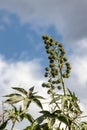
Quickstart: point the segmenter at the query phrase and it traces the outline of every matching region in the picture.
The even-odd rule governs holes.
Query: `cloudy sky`
[[[87,50],[87,1],[85,0],[50,0],[44,0],[46,1],[38,0],[0,0],[0,97],[1,97],[7,93],[11,92],[11,87],[14,86],[23,86],[26,88],[36,85],[38,90],[39,87],[39,91],[42,95],[42,91],[40,85],[44,80],[45,80],[43,76],[44,74],[44,68],[48,63],[43,43],[41,36],[44,34],[50,35],[54,37],[58,41],[62,42],[67,52],[67,55],[71,63],[72,69],[71,77],[67,82],[67,86],[73,90],[74,91],[75,91],[79,98],[81,104],[85,111],[87,104]],[[1,105],[1,100],[0,103]]]

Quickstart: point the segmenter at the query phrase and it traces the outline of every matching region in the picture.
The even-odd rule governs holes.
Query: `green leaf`
[[[59,118],[57,119],[64,123],[68,126],[69,126],[69,118],[67,116],[63,115],[60,115],[56,118]]]
[[[24,102],[23,100],[24,109],[28,109],[29,106],[31,102],[31,100],[27,98],[25,98]]]
[[[8,122],[8,120],[5,121],[5,122],[0,125],[0,130],[4,130]]]
[[[41,96],[36,95],[33,97],[40,99],[46,99]]]
[[[45,123],[41,125],[41,128],[43,128],[43,130],[50,130],[48,126],[48,123]]]
[[[30,88],[29,91],[33,92],[34,88],[34,86]]]
[[[14,104],[19,102],[25,99],[23,98],[25,97],[23,97],[19,95],[15,95],[5,101],[5,103]]]
[[[25,95],[27,95],[27,91],[25,89],[17,87],[12,87],[12,89],[14,89],[20,92]]]
[[[17,93],[13,93],[8,95],[2,96],[5,97],[11,97],[16,96],[20,96],[22,95]]]
[[[33,99],[33,103],[34,101],[42,110],[43,108],[41,102],[37,99],[35,99],[37,98]]]
[[[45,119],[44,115],[41,116],[36,119],[36,121],[39,123],[37,124],[41,124]]]
[[[31,114],[26,113],[24,114],[24,118],[25,118],[31,123],[35,122],[34,121],[34,119]]]

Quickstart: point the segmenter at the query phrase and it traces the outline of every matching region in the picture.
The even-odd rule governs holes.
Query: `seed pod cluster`
[[[63,88],[59,86],[62,86],[60,85],[62,82],[60,76],[61,74],[62,76],[63,78],[67,78],[69,77],[71,68],[69,63],[68,62],[67,58],[65,56],[66,53],[64,49],[62,44],[56,41],[51,37],[46,35],[45,35],[41,38],[43,38],[45,46],[46,51],[48,55],[49,62],[49,66],[45,68],[45,77],[46,77],[50,78],[48,79],[48,83],[43,83],[42,86],[45,87],[49,88],[53,89],[51,88],[55,89],[56,86],[59,90]],[[60,72],[61,70],[61,73]]]

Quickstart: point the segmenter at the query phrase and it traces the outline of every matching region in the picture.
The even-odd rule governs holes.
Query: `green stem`
[[[13,130],[14,126],[15,126],[15,122],[13,122],[11,129],[12,130]]]
[[[61,67],[60,70],[60,74],[62,83],[64,95],[66,95],[66,88],[64,82],[64,78],[63,80],[62,74]]]

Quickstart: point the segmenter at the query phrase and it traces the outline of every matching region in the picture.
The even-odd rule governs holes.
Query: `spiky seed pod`
[[[61,57],[60,61],[61,65],[63,63],[63,59]]]
[[[56,81],[52,81],[52,84],[56,84]]]
[[[69,78],[70,77],[69,74],[66,74],[66,78]]]
[[[44,83],[44,85],[43,86],[47,88],[50,88],[50,83]]]
[[[46,51],[49,55],[50,51],[48,48]]]
[[[54,74],[57,75],[58,75],[58,71],[59,70],[55,69]]]
[[[51,64],[48,66],[53,67],[56,65],[54,63],[49,63]]]
[[[53,90],[56,88],[52,85],[51,88]]]
[[[49,71],[49,67],[46,67],[45,70],[48,71]]]
[[[59,79],[56,81],[56,85],[57,84],[61,83],[61,79]]]
[[[70,69],[67,69],[66,72],[68,75],[70,73]]]
[[[48,73],[46,72],[44,76],[47,77],[48,77]]]
[[[59,86],[57,87],[59,91],[60,90],[62,89],[62,86]]]
[[[54,58],[51,56],[51,55],[47,58],[51,60]]]
[[[53,73],[51,73],[53,78],[55,78],[55,74]]]
[[[52,83],[52,79],[49,79],[48,82],[51,83]]]
[[[52,49],[50,52],[51,55],[54,55],[54,51]]]
[[[67,66],[67,69],[71,70],[71,66]]]
[[[44,40],[48,40],[48,36],[47,35],[43,35],[42,38]]]
[[[59,52],[60,50],[62,53],[63,49],[64,48],[59,48]]]
[[[50,60],[50,63],[54,63],[54,60]]]
[[[55,41],[55,45],[58,45],[58,43],[59,42]]]
[[[50,41],[48,40],[47,39],[46,44],[50,46]]]
[[[66,66],[69,67],[70,65],[69,61],[68,63],[67,61]]]
[[[62,50],[61,52],[61,56],[64,56],[66,54],[65,50]]]
[[[65,57],[63,57],[63,60],[65,63],[68,59]]]
[[[48,90],[47,93],[50,94],[51,94],[51,90]]]
[[[46,45],[45,48],[46,49],[48,50],[50,46],[48,45]]]
[[[46,87],[46,84],[44,83],[43,82],[42,87]]]
[[[59,43],[58,46],[59,47],[63,47],[63,45]]]
[[[62,77],[65,78],[66,78],[66,74],[62,74]]]
[[[55,44],[55,42],[50,42],[50,46],[56,45]]]
[[[50,41],[51,42],[53,42],[53,38],[51,36]]]

